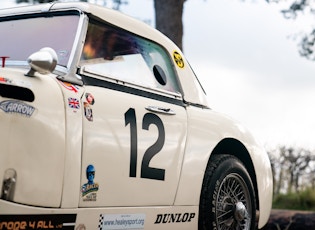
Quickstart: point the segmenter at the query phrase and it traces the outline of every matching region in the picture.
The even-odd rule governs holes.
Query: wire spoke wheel
[[[239,175],[235,174],[230,174],[223,180],[219,188],[218,195],[215,203],[216,213],[216,220],[218,224],[218,229],[249,229],[251,221],[251,215],[248,211],[251,207],[250,197],[248,189],[243,179]]]
[[[256,209],[255,194],[251,179],[243,164],[236,158],[230,155],[215,155],[210,160],[205,174],[201,193],[199,209],[199,230],[208,230],[212,229],[221,230],[247,230],[255,228]]]

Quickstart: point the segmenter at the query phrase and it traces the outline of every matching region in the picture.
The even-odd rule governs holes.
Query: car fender
[[[26,77],[24,74],[26,73],[25,69],[18,69],[4,68],[0,70],[1,81],[0,82],[1,87],[0,108],[0,128],[1,126],[0,141],[1,150],[0,159],[0,173],[1,183],[0,188],[3,184],[2,181],[6,176],[7,170],[14,170],[16,173],[13,201],[19,203],[36,206],[59,207],[61,202],[64,172],[65,146],[65,118],[63,98],[61,91],[56,80],[49,75],[42,75],[38,73],[33,77]]]
[[[209,160],[212,154],[232,154],[237,157],[242,161],[243,156],[234,152],[216,152],[216,148],[220,142],[226,139],[232,139],[242,144],[247,151],[255,171],[255,175],[251,175],[254,184],[257,182],[257,186],[253,186],[257,188],[256,195],[259,202],[260,212],[259,227],[263,226],[268,220],[271,208],[272,194],[272,185],[273,187],[271,167],[269,159],[265,151],[245,128],[225,115],[215,112],[209,109],[205,109],[192,106],[187,106],[188,122],[188,135],[185,152],[181,177],[179,183],[178,193],[175,201],[175,205],[198,205],[203,181],[203,177]],[[264,174],[264,177],[259,176]]]
[[[60,77],[54,81],[57,81],[63,96],[62,103],[64,105],[65,121],[66,119],[65,128],[65,140],[66,144],[65,149],[65,169],[63,185],[63,195],[61,205],[62,208],[77,208],[80,194],[78,191],[80,184],[82,148],[82,136],[83,130],[82,126],[83,118],[85,110],[84,105],[82,102],[84,95],[85,88],[84,86],[71,83],[62,80],[58,80]],[[69,77],[65,74],[61,79],[66,79]]]

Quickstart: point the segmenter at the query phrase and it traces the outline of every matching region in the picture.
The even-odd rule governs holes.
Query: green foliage
[[[298,193],[281,194],[275,197],[273,204],[273,208],[276,209],[283,209],[300,210],[315,211],[315,190],[313,189],[307,189],[303,191]]]

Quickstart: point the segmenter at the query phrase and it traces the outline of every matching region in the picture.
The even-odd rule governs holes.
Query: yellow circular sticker
[[[184,61],[181,55],[176,51],[173,52],[173,57],[175,62],[179,68],[184,68]]]

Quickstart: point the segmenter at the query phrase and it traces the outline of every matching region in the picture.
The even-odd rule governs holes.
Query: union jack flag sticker
[[[80,108],[80,104],[78,99],[70,97],[68,99],[68,104],[70,108],[74,109],[78,109]]]

